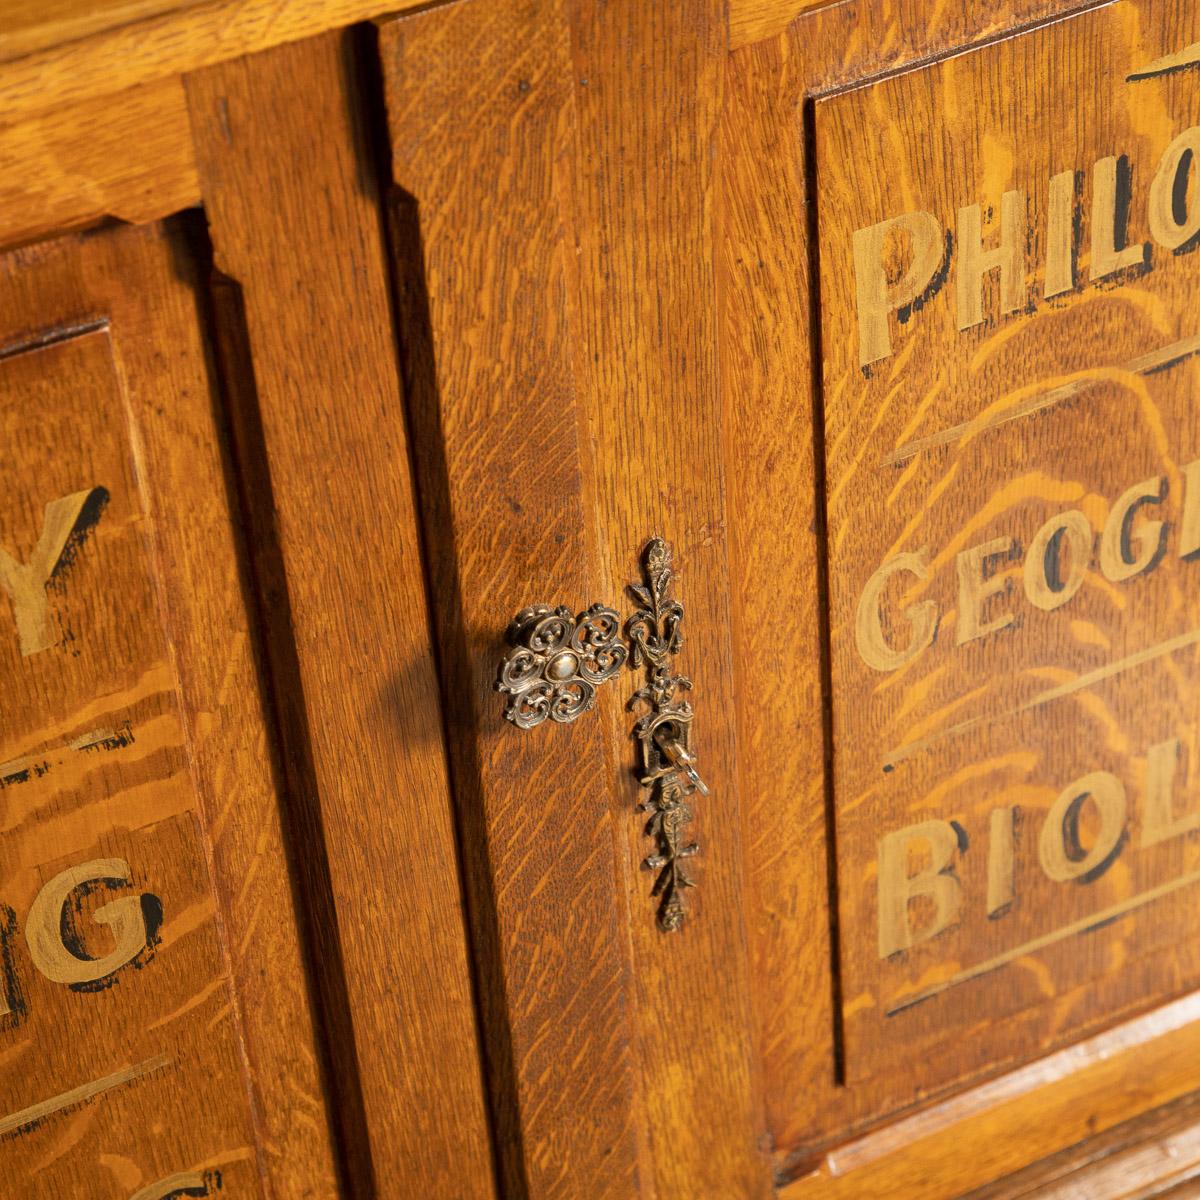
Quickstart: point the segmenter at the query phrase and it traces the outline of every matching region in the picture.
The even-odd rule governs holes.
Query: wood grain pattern
[[[730,504],[731,583],[739,700],[736,711],[745,817],[746,908],[750,934],[758,1042],[766,1074],[767,1123],[781,1147],[791,1148],[795,1130],[820,1125],[839,1096],[834,980],[832,971],[825,786],[825,720],[822,676],[820,526],[817,508],[820,450],[813,436],[813,405],[797,400],[812,393],[806,213],[810,203],[804,175],[800,90],[807,60],[785,41],[759,45],[730,57],[722,129],[722,181],[727,197],[721,228],[721,348]]]
[[[1196,335],[1187,314],[1195,262],[1162,234],[1149,272],[1142,268],[1156,178],[1179,176],[1169,147],[1185,130],[1197,83],[1180,74],[1147,87],[1124,81],[1146,57],[1141,28],[1170,43],[1194,41],[1195,28],[1152,7],[1101,9],[905,77],[821,102],[816,114],[822,296],[835,748],[842,959],[847,1076],[858,1082],[903,1069],[895,1095],[991,1067],[1189,986],[1200,967],[1177,934],[1195,867],[1186,832],[1196,751],[1190,705],[1200,613],[1190,603],[1188,549],[1166,539],[1191,504],[1180,468],[1200,454],[1190,395],[1194,359],[1173,355],[1148,376],[1122,365]],[[919,212],[943,258],[948,221],[955,248],[945,295],[929,300],[894,339],[873,310],[880,224],[904,212]],[[1072,291],[1044,301],[1039,265],[1059,250],[1048,238],[1046,184],[1061,171],[1081,172],[1084,208]],[[989,916],[983,904],[992,864],[982,854],[992,808],[1018,807],[1013,903]],[[1057,407],[997,421],[1027,394],[1095,375],[1093,386]],[[1114,217],[1122,160],[1138,164],[1127,213]],[[954,147],[936,181],[928,168],[927,146]],[[881,467],[878,455],[914,440],[926,448]],[[958,119],[953,96],[997,96]],[[926,434],[974,420],[955,440],[934,444]],[[981,202],[995,208],[982,251]],[[1002,79],[1022,79],[1021,93],[992,91]],[[1092,89],[1086,111],[1076,99],[1097,78],[1116,82]],[[1103,423],[1103,446],[1087,433]],[[1070,550],[1054,548],[1070,527]]]
[[[653,7],[632,1],[573,5],[572,40],[579,127],[577,216],[581,407],[588,436],[588,478],[606,594],[616,597],[637,574],[637,556],[650,534],[662,535],[675,548],[676,580],[671,591],[684,603],[686,644],[678,665],[693,682],[693,740],[711,795],[696,799],[694,832],[701,854],[688,862],[698,878],[688,923],[679,935],[664,936],[656,926],[644,859],[651,850],[635,810],[639,788],[627,757],[620,791],[624,893],[633,955],[633,999],[640,1037],[641,1084],[657,1195],[699,1197],[766,1196],[770,1187],[752,1050],[741,845],[742,815],[738,748],[728,706],[735,692],[728,532],[735,510],[727,506],[717,321],[716,234],[721,192],[714,161],[723,95],[723,6],[706,0]],[[630,715],[605,713],[614,744],[630,737]]]
[[[45,47],[0,64],[0,123],[12,122],[46,108],[98,101],[115,93],[306,38],[386,13],[413,7],[419,0],[204,0],[192,3],[176,3],[171,9],[135,22],[97,29],[90,37],[62,41],[53,29],[36,32]]]
[[[1041,1200],[1081,1200],[1096,1196],[1129,1200],[1138,1196],[1182,1195],[1184,1185],[1200,1176],[1200,1146],[1196,1145],[1200,1116],[1200,1095],[1193,1093],[1098,1134],[992,1184],[972,1191],[964,1200],[1020,1200],[1037,1196]]]
[[[934,24],[927,5],[900,0],[876,7],[833,5],[804,15],[776,40],[738,50],[730,60],[724,144],[729,155],[725,300],[722,333],[731,434],[752,452],[730,454],[731,487],[740,488],[737,512],[749,515],[733,525],[733,578],[741,582],[737,615],[739,676],[747,679],[770,652],[772,629],[782,630],[778,653],[797,700],[762,703],[743,686],[738,737],[777,749],[778,785],[746,796],[746,824],[757,852],[747,853],[748,888],[763,919],[752,927],[756,958],[755,985],[769,1119],[783,1171],[801,1170],[823,1143],[877,1118],[879,1097],[872,1090],[836,1086],[836,1030],[820,1014],[834,985],[825,948],[825,878],[819,854],[804,834],[820,828],[821,776],[816,749],[804,754],[803,734],[813,729],[818,668],[815,659],[794,646],[816,636],[817,602],[803,572],[816,576],[815,545],[796,538],[808,485],[806,407],[787,405],[786,392],[810,396],[810,324],[805,245],[777,230],[803,227],[804,174],[803,107],[806,97],[993,35],[1003,27],[1070,10],[1071,5],[941,6]],[[776,593],[749,582],[757,575],[794,582],[780,590],[792,598],[794,617],[781,617]],[[764,397],[761,423],[752,410],[740,416],[734,399],[747,388]],[[1141,46],[1147,63],[1173,50],[1156,29]],[[772,539],[753,537],[752,531],[795,511],[799,516]],[[783,878],[778,865],[789,860],[806,866]]]
[[[607,597],[593,566],[595,529],[583,488],[570,272],[574,253],[571,201],[576,150],[568,31],[561,4],[513,0],[498,4],[476,1],[388,23],[380,37],[395,180],[406,196],[397,217],[402,327],[443,660],[478,952],[483,955],[493,1107],[508,1190],[532,1196],[625,1197],[640,1193],[639,1136],[645,1129],[637,1104],[623,914],[627,903],[612,853],[623,810],[611,792],[619,769],[597,717],[522,732],[506,721],[494,686],[507,622],[531,602],[567,603],[575,612]],[[600,707],[614,714],[624,698],[617,682],[601,688]]]
[[[260,567],[269,574],[270,538],[276,535],[287,585],[267,594],[277,635],[273,665],[288,727],[297,821],[308,826],[307,886],[331,888],[334,923],[324,927],[326,1017],[335,1023],[346,1126],[365,1119],[365,1130],[347,1129],[353,1188],[421,1194],[493,1195],[493,1187],[439,708],[415,519],[402,400],[390,317],[386,257],[370,144],[357,123],[367,101],[344,38],[336,33],[188,77],[187,87],[217,267],[241,286],[251,363],[230,363],[232,371],[251,372],[261,410],[262,462],[249,442],[253,397],[248,376],[238,382],[242,467],[258,516]],[[316,855],[327,855],[329,882],[323,885]],[[294,662],[280,641],[295,637]],[[361,1086],[362,1117],[351,1107]]]
[[[733,731],[720,717],[732,681],[722,472],[695,468],[720,462],[722,427],[716,371],[713,166],[709,152],[720,112],[723,29],[718,6],[581,5],[514,6],[497,25],[478,4],[385,27],[384,58],[396,177],[418,204],[433,326],[443,374],[424,416],[439,424],[450,462],[447,512],[459,541],[457,572],[467,621],[499,629],[507,608],[480,602],[500,591],[514,608],[539,596],[537,580],[549,580],[558,600],[579,571],[580,545],[600,550],[599,597],[610,603],[639,572],[638,553],[651,533],[662,533],[676,546],[692,656],[682,665],[694,679],[702,761],[711,764],[713,796],[700,807],[701,877],[693,916],[680,936],[661,935],[642,862],[648,852],[631,757],[612,763],[616,807],[603,803],[604,780],[591,771],[584,786],[602,819],[566,827],[608,837],[614,813],[619,872],[599,885],[616,893],[634,959],[626,1000],[637,1023],[643,1193],[701,1196],[766,1195],[769,1184],[751,1063]],[[575,777],[526,735],[524,745],[508,730],[497,735],[509,776],[546,791],[565,818]],[[495,313],[538,312],[539,343],[498,342],[534,356],[529,366],[483,359],[450,329],[490,329]],[[439,180],[490,179],[499,168],[506,208],[486,211],[488,236],[463,242],[480,206]],[[505,901],[542,894],[552,876],[544,860],[510,875],[506,858],[493,853],[491,871]],[[579,247],[565,262],[566,297],[543,285],[535,307],[518,263],[559,263],[564,244]],[[468,399],[483,380],[522,378],[532,382],[488,410]],[[598,712],[609,745],[626,745],[632,721],[609,694]],[[508,40],[522,15],[548,39],[540,59]],[[486,496],[512,495],[515,520],[491,507],[486,542],[473,514]],[[632,1191],[609,1170],[603,1177],[576,1171],[570,1187]],[[530,960],[502,939],[499,949],[513,981],[524,980]],[[496,480],[485,486],[478,459],[484,413],[489,414],[487,467]],[[538,536],[559,528],[558,543],[575,547],[573,564]],[[535,156],[526,130],[537,119],[551,123]],[[550,69],[569,32],[572,72]],[[478,542],[505,547],[482,574]],[[484,813],[494,839],[501,810],[492,808],[485,774]],[[546,1137],[569,1134],[548,1124],[526,1143],[535,1155]],[[584,746],[597,734],[582,721],[566,735]],[[519,212],[502,242],[495,225],[511,207]],[[518,1086],[534,1090],[518,1047]],[[494,45],[501,68],[494,81],[485,73]],[[522,477],[540,481],[537,493],[512,489]],[[497,419],[511,412],[520,421],[512,436]],[[558,1120],[546,1095],[537,1116]],[[447,144],[463,147],[454,163],[445,163]],[[495,667],[484,663],[477,676],[486,687]],[[563,740],[564,730],[533,734]],[[510,174],[519,149],[522,174]],[[492,280],[502,263],[503,291]]]
[[[1080,1145],[1158,1106],[1194,1093],[1196,1086],[1192,1059],[1200,1036],[1196,1023],[1200,1007],[1194,994],[1137,1020],[1059,1052],[996,1081],[831,1153],[815,1168],[780,1189],[781,1200],[829,1200],[870,1195],[893,1195],[920,1200],[951,1200],[987,1186],[1039,1158]],[[1109,1197],[1099,1188],[1089,1196]]]
[[[185,243],[154,228],[55,243],[5,257],[0,323],[7,345],[31,347],[2,359],[9,443],[23,446],[20,482],[10,492],[1,541],[25,563],[49,494],[90,488],[95,498],[60,560],[48,601],[52,645],[22,657],[12,629],[2,642],[7,696],[4,792],[5,1022],[10,1040],[3,1114],[26,1113],[4,1148],[6,1176],[24,1197],[69,1195],[82,1180],[97,1195],[121,1196],[181,1169],[218,1173],[232,1186],[259,1195],[262,1176],[283,1182],[252,1118],[244,1054],[261,1070],[253,1109],[272,1106],[271,1130],[300,1104],[308,1126],[297,1165],[319,1189],[324,1104],[303,1049],[313,1045],[284,870],[269,820],[254,832],[258,861],[226,912],[238,921],[256,906],[274,912],[280,927],[246,922],[249,939],[232,967],[288,1023],[286,1044],[260,1019],[243,1025],[214,892],[228,882],[226,841],[217,836],[211,876],[204,827],[226,787],[250,821],[275,804],[240,600],[194,294],[179,266],[187,261]],[[205,634],[176,638],[179,626],[229,635],[222,658],[192,658]],[[216,1089],[227,1099],[218,1107],[197,1100]],[[222,705],[214,702],[221,685],[238,688]],[[56,918],[66,890],[68,923]],[[236,763],[237,784],[219,767]]]
[[[128,275],[126,244],[136,233],[85,242],[106,248],[102,276],[122,299],[113,316],[147,333],[122,350],[122,368],[131,388],[148,397],[168,388],[172,397],[197,397],[195,404],[162,403],[160,419],[142,428],[142,471],[161,478],[164,497],[185,519],[162,520],[155,541],[162,585],[160,602],[170,634],[188,725],[189,752],[202,781],[203,814],[218,902],[217,919],[223,926],[254,1102],[260,1168],[274,1196],[332,1197],[338,1186],[330,1101],[320,1065],[322,1036],[311,1009],[302,903],[294,896],[294,848],[288,846],[286,813],[280,799],[284,782],[273,768],[275,731],[268,718],[260,673],[262,649],[249,616],[249,582],[236,564],[245,551],[237,533],[243,519],[231,482],[217,398],[201,394],[193,365],[210,351],[198,330],[208,322],[194,229],[158,250],[176,284],[167,297],[143,289],[116,288]],[[211,1175],[211,1164],[200,1164],[201,1173]]]
[[[728,16],[730,48],[734,49],[770,39],[783,31],[802,14],[830,0],[730,0]]]
[[[52,46],[79,39],[100,31],[182,8],[198,0],[9,0],[5,7],[5,24],[0,33],[0,62]]]
[[[146,562],[165,650],[132,721],[59,722],[57,749],[23,740],[0,766],[0,798],[102,785],[136,807],[147,753],[175,782],[168,809],[88,846],[111,880],[79,900],[90,962],[135,950],[139,856],[161,863],[198,925],[92,999],[116,1005],[174,956],[172,1031],[251,1101],[220,1113],[222,1151],[200,1154],[208,1113],[179,1162],[124,1142],[102,1160],[91,1148],[105,1121],[132,1119],[195,1062],[149,1042],[81,1077],[14,1093],[0,1115],[0,1141],[37,1150],[31,1195],[54,1194],[88,1153],[120,1199],[245,1182],[283,1194],[338,1194],[323,1091],[340,1110],[350,1191],[495,1195],[483,1077],[505,1193],[538,1196],[767,1196],[772,1165],[788,1196],[1131,1195],[1192,1184],[1195,996],[1098,1034],[1096,1030],[1192,988],[1200,962],[1186,932],[1197,878],[1194,553],[1200,550],[1200,446],[1187,453],[1199,333],[1187,325],[1197,204],[1191,157],[1200,28],[1187,5],[1135,0],[1020,33],[1085,1],[738,0],[658,6],[615,0],[464,0],[385,23],[378,41],[309,35],[380,12],[368,3],[57,1],[0,40],[0,208],[0,240],[13,244],[111,216],[144,223],[205,197],[217,255],[214,308],[236,435],[239,487],[269,647],[261,664],[246,621],[221,456],[206,404],[162,405],[137,428]],[[698,888],[682,935],[655,929],[622,677],[576,727],[513,730],[492,687],[506,621],[525,603],[620,603],[652,532],[675,545],[700,766],[713,794],[697,802]],[[119,384],[148,415],[167,389],[207,396],[189,246],[152,231],[100,235],[14,256],[12,313],[23,349],[0,364],[96,389],[103,371],[68,357],[115,336]],[[88,830],[34,804],[20,833],[9,936],[22,991],[0,989],[0,1028],[55,1017],[79,972],[46,913]],[[15,670],[59,650],[91,541],[48,594],[41,584],[92,494],[66,483],[61,497],[30,498],[0,573],[0,613],[11,607]],[[262,664],[276,691],[292,799],[284,838],[254,672]],[[297,909],[310,920],[335,1073],[323,1079],[305,988]],[[930,576],[860,597],[888,556]],[[917,209],[931,213],[857,245],[856,231]],[[389,305],[388,257],[394,266],[406,414]],[[1125,187],[1129,155],[1131,240],[1111,236]],[[398,185],[387,248],[379,176]],[[458,841],[465,864],[472,954],[465,944]],[[74,337],[41,347],[41,329],[75,323]],[[822,662],[821,612],[830,605],[833,659]],[[422,564],[409,454],[429,549]],[[375,142],[384,91],[391,156]],[[921,653],[897,665],[910,626]],[[204,533],[165,515],[197,511]]]
[[[0,126],[0,245],[13,245],[48,233],[95,223],[106,216],[138,224],[156,220],[199,203],[200,196],[183,91],[177,78],[122,92],[103,105],[91,100]]]
[[[813,95],[832,87],[856,84],[875,75],[929,57],[952,53],[976,42],[1007,36],[1018,29],[1116,0],[1010,0],[985,6],[958,0],[889,0],[868,5],[844,0],[730,0],[730,47],[738,51],[755,44],[780,39],[808,52],[801,85],[803,93]]]

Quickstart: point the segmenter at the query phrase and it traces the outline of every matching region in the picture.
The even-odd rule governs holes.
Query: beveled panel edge
[[[901,1194],[887,1190],[922,1182],[935,1194],[958,1195],[991,1182],[1005,1172],[1003,1145],[1019,1143],[1023,1160],[1032,1163],[1191,1093],[1200,1085],[1200,1072],[1189,1066],[1200,1046],[1200,994],[1193,993],[863,1136],[827,1153],[815,1169],[784,1184],[779,1193],[780,1200],[823,1200],[872,1194]],[[995,1154],[961,1155],[961,1146],[969,1143],[994,1147]]]

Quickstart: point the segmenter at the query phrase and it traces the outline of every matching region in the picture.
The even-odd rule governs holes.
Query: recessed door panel
[[[918,1092],[1020,1057],[1193,987],[1200,973],[1192,920],[1200,879],[1200,744],[1195,699],[1200,680],[1200,326],[1195,305],[1200,227],[1200,75],[1188,67],[1185,29],[1170,30],[1184,58],[1156,62],[1142,49],[1141,22],[1171,22],[1156,6],[1115,5],[819,101],[815,113],[838,911],[846,1079],[852,1083],[903,1071]]]
[[[191,248],[182,223],[67,238],[0,257],[0,433],[7,448],[0,507],[0,1046],[0,1172],[12,1197],[261,1195],[265,1176],[281,1194],[300,1181],[324,1195],[334,1190],[332,1156],[279,816],[213,405]]]

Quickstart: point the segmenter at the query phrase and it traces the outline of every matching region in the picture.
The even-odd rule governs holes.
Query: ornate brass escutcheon
[[[617,674],[627,657],[627,649],[619,639],[620,619],[618,612],[598,604],[572,618],[569,608],[535,605],[520,611],[507,632],[513,648],[502,662],[496,688],[509,696],[505,717],[524,730],[535,727],[547,719],[568,724],[594,705],[596,686]]]
[[[698,772],[692,744],[693,709],[681,694],[693,688],[689,678],[673,673],[673,660],[682,647],[683,605],[670,594],[673,573],[670,546],[657,536],[643,550],[644,583],[630,585],[629,592],[639,606],[625,626],[630,649],[620,639],[619,613],[598,603],[573,618],[568,607],[537,605],[522,610],[507,630],[512,648],[501,663],[497,689],[509,695],[505,717],[520,728],[530,729],[548,720],[568,724],[594,706],[597,685],[615,676],[628,657],[632,667],[646,669],[647,683],[632,696],[627,707],[646,706],[633,731],[639,747],[639,782],[650,794],[638,807],[649,815],[644,832],[655,841],[655,849],[642,864],[657,875],[650,895],[659,899],[658,925],[666,933],[682,928],[687,910],[684,891],[695,886],[684,861],[698,853],[698,843],[686,841],[686,827],[694,820],[688,797],[709,792]]]
[[[634,694],[628,707],[642,703],[647,710],[633,729],[641,754],[640,784],[651,793],[640,807],[651,814],[645,832],[656,841],[656,850],[643,861],[646,868],[658,872],[651,895],[660,898],[658,925],[665,932],[680,930],[686,915],[685,889],[695,886],[684,861],[699,852],[699,843],[685,841],[685,829],[694,817],[686,798],[697,792],[706,796],[709,790],[697,773],[691,739],[694,714],[690,703],[680,695],[693,687],[690,679],[673,673],[673,659],[683,645],[681,626],[684,614],[683,604],[669,595],[673,576],[670,547],[662,538],[653,538],[643,551],[644,584],[630,585],[630,593],[640,606],[626,625],[632,644],[631,666],[647,668],[647,685]]]

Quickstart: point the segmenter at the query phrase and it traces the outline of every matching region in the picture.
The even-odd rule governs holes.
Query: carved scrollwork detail
[[[627,658],[627,649],[620,639],[620,616],[613,610],[598,604],[573,617],[568,607],[537,605],[520,611],[507,633],[513,648],[502,662],[496,689],[509,695],[505,717],[522,729],[533,728],[547,719],[560,723],[570,723],[594,705],[596,686],[617,674]]]
[[[633,729],[641,750],[640,784],[651,794],[639,807],[650,815],[644,833],[655,841],[655,850],[642,861],[645,868],[658,872],[650,895],[660,899],[657,922],[664,933],[681,929],[687,912],[684,891],[696,885],[686,868],[686,860],[699,852],[699,843],[686,841],[686,827],[693,821],[693,811],[686,799],[694,793],[707,794],[707,789],[697,772],[691,746],[693,707],[679,694],[692,690],[691,680],[672,671],[672,660],[682,647],[683,605],[668,594],[673,577],[670,547],[660,538],[652,538],[643,553],[644,583],[630,585],[629,592],[640,606],[627,623],[626,632],[632,643],[631,666],[646,668],[647,684],[633,695],[628,707],[643,705],[646,710]]]

